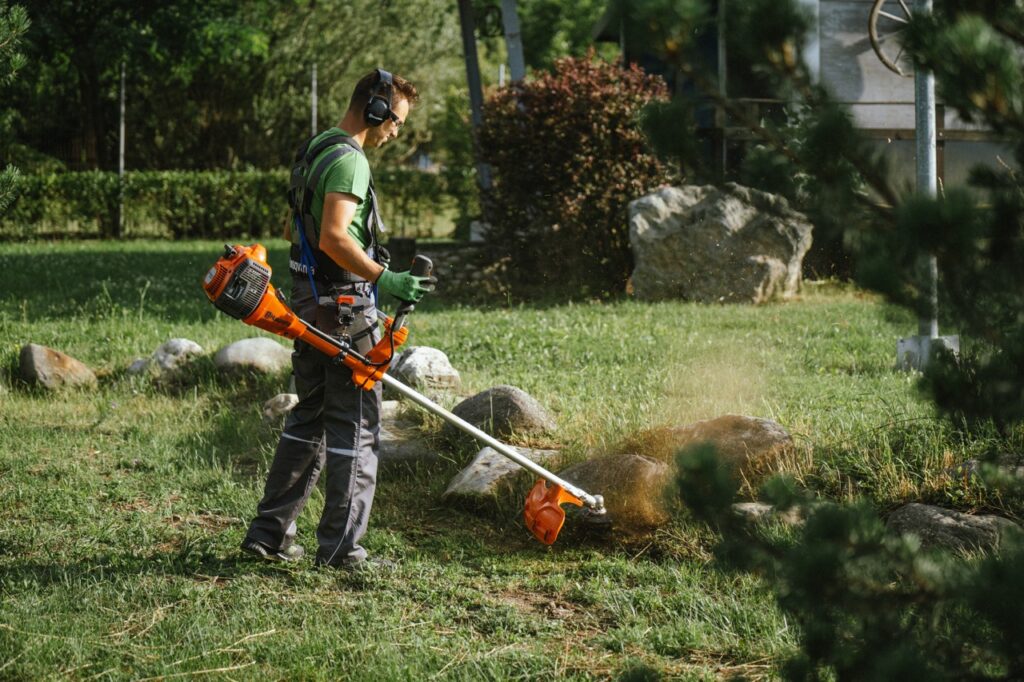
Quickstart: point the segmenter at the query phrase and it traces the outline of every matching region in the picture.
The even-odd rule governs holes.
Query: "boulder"
[[[687,426],[670,429],[669,433],[673,449],[677,450],[690,445],[708,443],[714,446],[718,455],[735,470],[751,481],[760,477],[781,454],[793,446],[792,438],[782,426],[771,420],[739,415],[726,415],[712,419],[701,421]]]
[[[513,386],[501,385],[481,392],[459,403],[452,411],[456,415],[498,439],[502,439],[514,434],[521,435],[536,435],[553,431],[557,428],[554,420],[539,402],[522,390]],[[459,443],[476,443],[474,439],[446,422],[442,431],[443,436],[450,442]]]
[[[298,402],[298,395],[291,393],[281,393],[266,401],[262,409],[262,414],[264,421],[269,423],[279,421],[287,415],[295,406]]]
[[[887,528],[894,533],[917,535],[924,547],[939,547],[957,550],[986,550],[996,548],[1005,533],[1020,529],[1018,525],[1006,518],[990,515],[970,515],[939,507],[917,503],[910,503],[892,512],[887,521]]]
[[[663,525],[668,519],[665,501],[665,491],[670,481],[670,467],[661,461],[642,455],[627,453],[602,456],[573,465],[558,474],[564,479],[582,488],[591,495],[603,495],[610,519],[616,528],[626,530],[632,529],[639,530]]]
[[[794,295],[800,286],[802,261],[811,244],[812,226],[804,215],[791,209],[784,198],[727,182],[721,189],[711,186],[668,187],[630,203],[628,208],[630,240],[636,266],[632,276],[632,287],[637,298],[643,300],[681,299],[700,302],[762,302]]]
[[[20,355],[20,375],[29,385],[37,385],[50,390],[56,390],[63,387],[82,386],[89,387],[96,386],[98,382],[95,373],[85,364],[70,356],[50,348],[36,344],[30,343],[22,348]]]
[[[451,364],[446,354],[435,348],[420,346],[405,349],[389,369],[389,373],[399,380],[417,391],[428,394],[434,394],[442,392],[457,392],[461,387],[461,379],[459,373]]]
[[[223,371],[252,371],[267,374],[277,373],[291,367],[291,349],[285,347],[270,338],[262,337],[257,337],[237,341],[222,348],[217,352],[214,358],[214,364]]]
[[[501,493],[512,491],[517,480],[533,476],[516,463],[489,447],[484,447],[466,468],[459,472],[450,482],[442,497],[443,502],[478,506],[496,503]],[[558,451],[523,448],[515,448],[516,451],[533,461],[544,466],[558,455]]]

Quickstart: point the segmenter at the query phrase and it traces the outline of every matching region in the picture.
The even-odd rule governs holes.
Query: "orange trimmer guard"
[[[524,515],[526,526],[540,542],[549,545],[554,543],[565,521],[565,512],[560,505],[567,503],[582,507],[584,502],[555,483],[549,488],[545,480],[539,478],[527,496],[525,504]]]

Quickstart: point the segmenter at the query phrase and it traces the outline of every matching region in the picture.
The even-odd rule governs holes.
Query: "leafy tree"
[[[17,5],[10,6],[6,0],[0,0],[0,87],[10,84],[19,70],[24,66],[26,59],[19,49],[21,38],[28,28],[29,22],[25,9]],[[0,211],[4,210],[13,198],[13,188],[18,176],[18,169],[8,163],[0,173]],[[0,133],[4,142],[1,158],[6,155],[6,148],[9,144],[7,137],[11,112],[0,112]]]
[[[459,34],[454,3],[438,0],[395,3],[378,0],[266,2],[262,0],[177,0],[167,3],[135,3],[124,0],[40,0],[30,6],[33,27],[26,36],[27,76],[8,95],[22,113],[14,122],[19,139],[34,149],[62,157],[70,156],[75,167],[112,169],[116,162],[119,72],[122,61],[128,65],[127,154],[130,168],[212,168],[277,167],[288,162],[296,145],[309,134],[310,72],[314,60],[318,65],[320,127],[326,127],[340,119],[356,79],[379,65],[415,80],[424,94],[423,107],[397,145],[388,145],[387,158],[403,159],[430,142],[430,123],[441,114],[447,85],[465,80],[459,53]]]
[[[384,161],[406,160],[422,147],[438,153],[431,129],[445,117],[452,86],[456,86],[456,101],[469,111],[456,3],[445,0],[413,0],[402,2],[323,0],[318,2],[296,1],[274,15],[269,31],[272,38],[266,74],[260,87],[255,92],[255,115],[259,144],[277,155],[259,162],[265,164],[284,164],[300,141],[309,135],[309,88],[311,67],[315,60],[318,66],[319,124],[322,129],[341,120],[356,80],[372,69],[380,66],[414,81],[421,94],[421,105],[400,137],[381,151]]]
[[[572,3],[561,0],[519,0],[517,6],[525,61],[528,67],[540,70],[550,70],[557,59],[567,56],[583,56],[593,47],[593,31],[608,6],[607,0],[578,0]]]

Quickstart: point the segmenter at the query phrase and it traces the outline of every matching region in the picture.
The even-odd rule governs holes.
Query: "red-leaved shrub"
[[[604,62],[590,57],[557,60],[553,72],[491,93],[487,99],[480,141],[486,161],[491,164],[494,182],[489,201],[490,240],[498,256],[511,260],[511,276],[522,284],[573,288],[571,294],[591,295],[622,292],[632,269],[626,206],[670,179],[670,172],[647,148],[637,120],[642,107],[653,99],[665,100],[668,91],[661,77],[647,75],[637,67]]]

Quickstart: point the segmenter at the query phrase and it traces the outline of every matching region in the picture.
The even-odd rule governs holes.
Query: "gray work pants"
[[[358,544],[366,530],[375,490],[378,463],[381,386],[378,382],[371,392],[354,386],[349,369],[333,362],[304,342],[296,340],[292,360],[299,402],[288,416],[267,479],[264,494],[247,534],[247,539],[258,541],[272,550],[283,550],[293,542],[296,531],[295,521],[305,505],[323,469],[325,504],[317,531],[318,545],[316,562],[332,565],[355,563],[365,559],[366,551]],[[317,305],[308,282],[296,276],[292,291],[292,309],[304,320],[331,334],[339,331],[335,312]],[[325,290],[318,284],[319,295],[356,294],[358,305],[363,306],[349,332],[354,335],[377,321],[369,285],[364,283]],[[374,331],[355,344],[358,350],[365,353],[380,337],[379,331]]]

